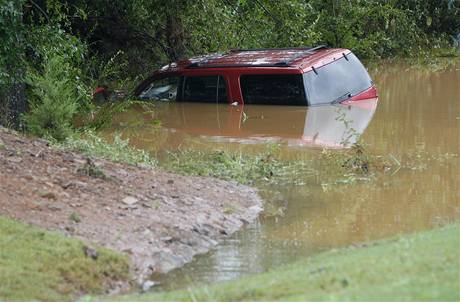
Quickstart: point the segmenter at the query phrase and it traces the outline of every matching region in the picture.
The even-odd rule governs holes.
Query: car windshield
[[[171,77],[168,77],[155,80],[148,84],[146,88],[139,93],[138,98],[145,100],[155,100],[170,101],[176,99],[177,91],[179,81],[179,77],[175,76]]]
[[[308,72],[304,74],[304,79],[309,105],[327,104],[342,101],[367,89],[372,86],[372,82],[365,68],[354,54],[350,53],[329,64]]]

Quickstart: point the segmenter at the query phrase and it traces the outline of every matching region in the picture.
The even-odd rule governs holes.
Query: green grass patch
[[[284,164],[272,156],[270,151],[257,155],[244,155],[241,153],[234,153],[221,150],[209,151],[186,150],[184,151],[170,152],[167,159],[162,163],[163,167],[168,170],[174,172],[189,175],[207,176],[227,180],[233,180],[247,184],[252,183],[258,180],[267,179],[271,178],[276,172],[284,168],[286,164]]]
[[[97,248],[97,260],[87,256],[84,250],[85,246],[81,241],[65,237],[59,234],[46,231],[14,221],[0,217],[0,301],[69,301],[80,295],[89,293],[96,294],[104,293],[105,288],[110,282],[119,281],[126,281],[129,276],[129,270],[128,261],[124,256],[103,248]]]
[[[58,143],[58,147],[93,157],[102,158],[115,162],[134,164],[142,164],[150,166],[157,166],[157,161],[148,152],[130,146],[129,141],[122,139],[120,135],[115,135],[112,142],[102,138],[91,131],[86,131],[79,135],[68,138],[62,143]]]
[[[460,301],[460,223],[439,229],[376,242],[358,247],[335,250],[321,254],[300,262],[258,275],[243,278],[235,281],[208,286],[199,286],[177,291],[128,296],[108,299],[105,301]]]

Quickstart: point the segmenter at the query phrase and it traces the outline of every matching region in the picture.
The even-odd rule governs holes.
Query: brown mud
[[[90,159],[85,156],[51,147],[43,140],[23,137],[0,127],[0,215],[5,216],[51,230],[57,230],[65,234],[127,254],[131,260],[133,275],[139,283],[153,275],[165,273],[192,260],[194,255],[207,252],[228,236],[256,219],[261,209],[261,201],[255,189],[235,183],[202,177],[193,177],[171,174],[155,168],[110,162],[99,159]]]

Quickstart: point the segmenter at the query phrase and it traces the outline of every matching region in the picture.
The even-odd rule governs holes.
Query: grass
[[[295,155],[287,159],[283,157],[277,145],[267,145],[264,151],[253,154],[245,154],[241,151],[216,149],[203,151],[186,149],[169,152],[165,159],[160,161],[161,167],[172,172],[187,175],[207,176],[227,180],[231,180],[246,184],[262,187],[266,185],[293,185],[306,186],[320,185],[326,190],[341,190],[343,186],[372,181],[384,175],[392,176],[401,171],[416,171],[424,170],[435,163],[445,163],[458,157],[458,154],[444,153],[429,153],[422,150],[411,150],[403,154],[396,155],[390,154],[376,154],[369,151],[365,145],[360,143],[352,145],[350,148],[337,150],[325,149],[319,152],[313,152]]]
[[[200,286],[177,291],[128,296],[108,299],[103,301],[224,301],[460,301],[460,224],[444,226],[443,228],[376,242],[358,247],[335,250],[321,254],[300,262],[258,275],[243,278],[235,281],[208,286]]]
[[[81,241],[43,230],[1,217],[0,218],[0,301],[69,301],[82,294],[100,294],[104,292],[108,283],[116,281],[126,281],[129,275],[128,261],[125,257],[103,248],[97,248],[98,258],[94,259],[85,255],[84,249],[85,245]]]
[[[281,162],[273,157],[270,151],[257,155],[252,156],[228,152],[220,150],[210,152],[206,151],[185,150],[185,151],[170,152],[167,159],[163,163],[163,168],[170,171],[187,175],[192,175],[207,176],[227,180],[234,180],[246,184],[252,183],[258,180],[271,178],[276,171],[280,171],[286,164]]]
[[[327,184],[350,184],[362,181],[368,181],[374,178],[378,173],[388,173],[398,168],[399,163],[395,163],[389,156],[380,156],[369,154],[362,145],[355,144],[350,149],[336,150],[325,150],[293,159],[283,159],[278,154],[278,146],[268,144],[265,151],[254,155],[244,154],[232,151],[216,150],[212,151],[184,150],[169,152],[167,158],[161,162],[162,167],[173,172],[188,175],[208,176],[226,180],[233,180],[245,184],[295,184],[299,185],[312,184],[317,184],[318,180]]]
[[[92,157],[103,158],[115,162],[134,164],[143,164],[149,166],[157,166],[157,161],[146,151],[137,149],[129,145],[129,140],[123,140],[119,135],[115,135],[112,143],[98,136],[93,131],[85,131],[85,132],[74,137],[67,138],[63,143],[59,143],[58,146],[63,149],[80,153]]]
[[[184,150],[169,153],[167,159],[162,162],[162,168],[177,173],[188,175],[208,176],[228,180],[234,180],[243,184],[274,183],[280,184],[316,178],[320,175],[323,180],[342,180],[342,182],[350,182],[352,176],[359,176],[367,179],[372,177],[375,172],[380,172],[382,165],[392,166],[390,162],[382,157],[378,157],[367,154],[362,147],[358,145],[350,149],[329,151],[325,150],[310,157],[291,160],[281,159],[278,155],[277,145],[267,145],[265,151],[255,155],[250,155],[222,150],[208,151]]]

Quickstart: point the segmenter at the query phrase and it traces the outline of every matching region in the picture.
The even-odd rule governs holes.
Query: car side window
[[[145,100],[171,101],[175,101],[176,99],[179,81],[179,77],[176,76],[172,77],[168,77],[154,80],[148,85],[146,87],[143,91],[139,93],[139,98]]]
[[[224,76],[187,76],[183,78],[183,82],[182,86],[183,88],[181,96],[177,101],[191,102],[214,103],[223,103],[227,102],[227,95],[226,82]]]
[[[301,75],[265,74],[254,75],[250,74],[240,76],[240,81],[243,98],[245,104],[285,105],[305,106],[307,104],[302,76]]]

